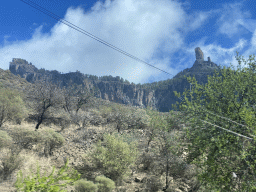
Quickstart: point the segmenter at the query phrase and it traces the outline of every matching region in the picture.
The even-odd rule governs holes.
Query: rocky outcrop
[[[199,47],[195,48],[195,50],[196,60],[192,68],[190,69],[193,70],[201,70],[197,68],[200,67],[198,68],[203,67],[210,67],[219,68],[218,65],[212,62],[211,61],[210,57],[209,56],[207,61],[204,61],[204,55],[201,49],[199,48],[201,47]]]
[[[196,61],[200,61],[198,62],[203,61],[204,61],[204,55],[200,48],[201,47],[199,47],[195,48]]]
[[[12,62],[10,62],[9,69],[12,73],[16,75],[20,75],[22,78],[26,78],[28,76],[26,75],[32,74],[37,72],[39,70],[33,65],[31,64],[33,63],[28,63],[26,60],[18,58],[13,58]]]
[[[181,98],[177,98],[174,93],[174,91],[176,91],[182,95],[185,89],[189,90],[190,89],[190,85],[186,78],[190,76],[191,77],[195,76],[197,83],[202,85],[207,83],[208,81],[208,77],[206,76],[213,76],[215,70],[220,70],[220,67],[216,64],[211,61],[210,57],[209,56],[207,61],[204,61],[204,55],[200,47],[196,47],[195,52],[196,60],[191,68],[188,68],[180,72],[169,82],[168,89],[157,89],[156,92],[155,96],[158,100],[158,103],[156,107],[159,111],[164,112],[168,112],[168,111],[173,109],[172,104],[174,104],[179,101],[179,103],[183,100],[182,96]]]
[[[25,60],[19,59],[13,59],[9,68],[12,73],[26,79],[29,82],[33,83],[37,80],[45,76],[49,78],[54,82],[61,81],[61,86],[65,86],[70,80],[74,83],[82,86],[90,90],[95,89],[95,97],[101,98],[108,101],[129,105],[136,106],[143,108],[149,106],[156,108],[161,112],[167,112],[172,109],[172,104],[176,104],[176,101],[181,102],[181,100],[174,95],[173,90],[182,93],[185,89],[189,89],[190,85],[189,84],[184,76],[195,76],[199,84],[203,84],[207,83],[207,75],[213,75],[215,69],[220,70],[219,66],[211,61],[210,57],[208,57],[208,61],[204,61],[204,55],[201,49],[198,46],[195,50],[196,60],[192,67],[184,70],[177,74],[173,79],[161,82],[166,85],[165,88],[157,85],[159,83],[153,83],[149,86],[130,84],[127,80],[125,81],[119,77],[106,76],[98,78],[97,76],[83,74],[78,71],[64,74],[62,74],[55,70],[54,71],[50,71],[42,69],[38,70],[35,66]]]

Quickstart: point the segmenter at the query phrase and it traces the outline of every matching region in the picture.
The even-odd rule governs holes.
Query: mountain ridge
[[[83,86],[90,90],[94,88],[96,89],[95,96],[112,102],[141,107],[142,108],[149,106],[159,110],[161,112],[169,112],[172,108],[172,104],[175,104],[179,99],[174,96],[173,90],[182,93],[184,90],[189,88],[189,84],[184,76],[195,76],[195,77],[199,84],[203,84],[207,83],[207,75],[213,76],[215,70],[219,70],[220,68],[217,64],[213,63],[209,56],[207,61],[204,61],[204,54],[198,46],[195,51],[196,60],[191,68],[188,68],[180,72],[170,79],[164,81],[142,84],[135,84],[123,79],[118,76],[114,77],[108,76],[99,77],[95,75],[83,74],[79,71],[62,74],[56,70],[51,71],[43,69],[38,69],[31,63],[23,59],[17,58],[13,58],[9,65],[9,69],[13,75],[17,75],[29,82],[32,83],[45,77],[49,78],[54,82],[60,81],[62,86],[66,86],[71,79],[73,83]]]

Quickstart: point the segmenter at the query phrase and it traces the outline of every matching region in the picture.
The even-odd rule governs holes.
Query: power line
[[[203,120],[199,120],[206,123],[207,123],[211,125],[219,128],[227,131],[232,133],[241,137],[243,137],[247,139],[253,140],[253,138],[248,137],[234,132],[229,130],[216,125]]]
[[[44,10],[52,14],[52,15],[56,15],[54,17],[45,12],[32,5],[28,3],[23,0],[20,0],[23,2],[27,4],[44,13],[55,19],[56,19],[55,17],[56,17],[59,18],[58,20],[72,28],[98,41],[101,43],[102,43],[113,49],[118,51],[118,52],[122,53],[127,56],[131,58],[144,63],[159,70],[168,74],[172,76],[175,76],[171,74],[154,66],[147,63],[143,61],[138,58],[133,56],[126,52],[108,43],[93,35],[78,27],[67,21],[63,19],[62,19],[58,16],[45,9],[33,2],[29,0],[26,0],[34,4]],[[64,21],[76,27],[76,28],[73,27],[63,22]],[[226,118],[228,120],[234,123],[238,123]],[[76,29],[77,28],[83,30],[81,31]],[[87,34],[86,34],[82,31],[85,31]],[[237,133],[235,133],[238,135],[241,135]],[[181,98],[180,100],[182,101]],[[236,132],[231,132],[234,133]],[[216,115],[215,113],[214,115]],[[221,118],[223,118],[222,116]],[[246,137],[245,135],[244,137]],[[250,139],[252,139],[251,137]],[[91,37],[92,36],[94,37]],[[101,40],[98,40],[99,39]]]
[[[94,36],[90,38],[92,38],[108,46],[113,49],[117,50],[117,51],[122,53],[129,57],[130,57],[136,60],[144,63],[159,70],[161,70],[161,71],[173,76],[173,75],[165,71],[158,68],[143,61],[136,57],[135,57],[124,51],[106,42],[84,30],[65,20],[60,18],[60,17],[43,8],[35,3],[30,1],[31,0],[26,0],[29,1],[37,6],[38,6],[48,12],[52,14],[52,15],[56,15],[54,16],[60,19],[57,19],[64,23],[60,20],[63,20],[68,23],[86,32],[84,33],[85,35],[86,35],[90,37],[91,36],[87,35],[90,34],[92,36]],[[20,0],[23,2],[29,5],[46,14],[55,19],[55,18],[39,9],[32,5],[31,5],[23,0]],[[65,23],[63,24],[65,24],[74,29],[76,30],[78,30],[73,27]],[[85,34],[85,33],[87,33],[89,34]]]

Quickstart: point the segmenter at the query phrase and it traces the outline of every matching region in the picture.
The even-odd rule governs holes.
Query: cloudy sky
[[[57,70],[63,73],[74,72],[78,70],[83,73],[101,76],[107,75],[120,76],[134,83],[145,83],[170,79],[180,71],[191,67],[195,61],[195,48],[200,47],[204,54],[205,61],[209,56],[214,63],[229,66],[231,62],[235,67],[238,63],[235,57],[237,51],[247,60],[249,55],[256,54],[256,14],[255,10],[256,4],[255,0],[229,0],[223,1],[219,0],[113,0],[30,0],[14,0],[0,2],[0,68],[7,70],[13,57],[27,60],[38,68],[44,68],[48,70]],[[47,15],[23,2],[33,5],[33,2],[85,31],[82,33]],[[86,35],[89,33],[93,35],[139,59],[146,62],[171,74],[170,75],[131,58],[105,45]]]

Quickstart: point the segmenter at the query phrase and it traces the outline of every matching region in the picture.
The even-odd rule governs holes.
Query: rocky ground
[[[117,124],[113,123],[112,124],[98,125],[99,126],[89,125],[83,128],[78,126],[72,125],[62,131],[60,127],[54,125],[46,126],[44,125],[40,127],[39,132],[47,128],[53,129],[61,134],[65,139],[64,146],[54,150],[51,156],[47,157],[42,156],[44,148],[39,145],[35,145],[30,149],[23,149],[19,155],[24,158],[24,162],[21,167],[13,172],[7,181],[0,183],[1,191],[15,191],[14,184],[17,178],[18,170],[22,170],[25,176],[30,174],[28,169],[33,168],[35,174],[36,172],[36,163],[38,160],[42,173],[46,170],[49,176],[53,166],[57,168],[56,173],[65,163],[65,159],[69,157],[69,162],[68,166],[75,168],[83,166],[82,156],[92,149],[93,144],[100,140],[103,140],[103,134],[107,132],[112,133],[117,132],[115,128]],[[136,167],[131,168],[131,172],[130,177],[119,183],[115,191],[134,191],[140,192],[161,191],[165,185],[165,172],[160,173],[149,170],[144,170],[145,165],[138,163]],[[195,185],[196,181],[193,175],[195,171],[195,167],[192,165],[187,165],[184,175],[184,178],[175,178],[168,176],[169,186],[170,184],[169,191],[180,192],[182,191],[187,192],[192,191],[192,189]],[[157,158],[152,157],[156,155],[150,149],[156,149],[160,144],[156,141],[151,141],[149,148],[149,152],[145,154],[145,150],[147,143],[145,130],[138,129],[135,132],[134,136],[138,141],[140,152],[140,156],[144,156],[147,155],[157,161],[152,163],[156,166],[161,165],[162,161],[160,159],[159,163]],[[34,131],[35,127],[34,123],[21,122],[21,125],[16,125],[8,124],[2,127],[2,130],[4,130],[11,134],[18,128],[23,128]],[[1,159],[9,152],[7,148],[1,149],[0,158]],[[95,171],[90,176],[92,179],[101,174],[100,172]],[[66,191],[75,191],[73,186],[66,187]],[[130,134],[132,130],[123,130],[122,134]]]

